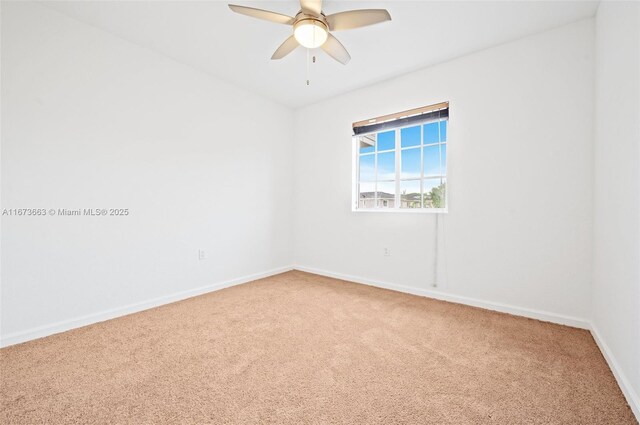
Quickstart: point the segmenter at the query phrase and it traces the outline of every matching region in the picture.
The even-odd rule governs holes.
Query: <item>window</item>
[[[356,168],[354,186],[354,209],[360,210],[445,212],[447,208],[447,156],[448,102],[360,122],[354,124],[354,162]]]

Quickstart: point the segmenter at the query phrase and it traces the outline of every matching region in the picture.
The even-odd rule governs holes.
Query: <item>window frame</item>
[[[449,210],[449,194],[450,190],[449,175],[449,161],[450,155],[449,144],[451,137],[449,118],[439,120],[447,122],[447,135],[445,143],[447,147],[445,163],[447,172],[436,177],[446,181],[445,208],[401,208],[401,198],[400,187],[402,181],[420,181],[420,193],[423,197],[424,180],[431,177],[424,177],[424,148],[430,146],[439,146],[440,165],[442,163],[442,142],[424,144],[424,123],[417,124],[412,123],[380,131],[374,134],[384,133],[391,131],[395,131],[395,146],[393,150],[385,150],[378,152],[376,147],[373,152],[365,155],[375,155],[375,173],[376,179],[374,183],[377,192],[377,153],[395,152],[395,195],[393,208],[381,208],[377,206],[377,198],[374,196],[374,208],[359,208],[359,167],[360,155],[358,138],[363,135],[352,135],[352,212],[361,213],[376,213],[447,214]],[[420,178],[401,178],[401,162],[402,150],[420,149]],[[401,148],[401,129],[420,126],[420,145]]]

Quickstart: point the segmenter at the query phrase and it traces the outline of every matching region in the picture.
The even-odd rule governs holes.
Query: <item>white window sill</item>
[[[384,213],[417,214],[447,214],[449,209],[416,209],[397,209],[389,208],[387,209],[381,208],[377,209],[352,209],[352,212],[357,213]]]

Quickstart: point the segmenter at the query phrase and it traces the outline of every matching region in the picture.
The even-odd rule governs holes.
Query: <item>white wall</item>
[[[129,208],[129,217],[2,217],[2,335],[7,344],[48,332],[50,324],[81,318],[74,326],[92,320],[93,314],[290,265],[291,233],[292,111],[36,4],[2,2],[2,208]],[[209,258],[199,262],[197,249],[205,249]]]
[[[432,289],[435,214],[351,213],[352,163],[351,122],[443,101],[450,101],[449,156],[449,212],[443,219],[442,265],[438,290],[442,293],[568,316],[568,324],[588,319],[590,310],[592,216],[593,20],[587,20],[483,51],[360,90],[296,111],[294,263],[306,268],[423,290]],[[391,248],[392,256],[383,257],[383,247]]]
[[[613,367],[632,406],[640,418],[640,124],[640,3],[602,2],[599,8],[596,19],[595,144],[593,322],[605,352],[613,361]]]

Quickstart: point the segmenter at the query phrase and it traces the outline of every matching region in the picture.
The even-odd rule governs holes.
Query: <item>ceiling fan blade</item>
[[[300,0],[301,9],[304,13],[319,16],[321,15],[322,7],[322,0]]]
[[[390,21],[391,17],[389,13],[386,9],[364,9],[360,10],[356,10],[341,12],[327,16],[326,19],[330,30],[335,31],[353,29],[375,24],[386,21]]]
[[[283,42],[274,53],[271,58],[273,60],[281,59],[290,53],[297,48],[299,44],[293,35],[292,35]]]
[[[349,62],[351,58],[349,54],[345,48],[332,34],[328,33],[328,37],[325,43],[321,47],[326,53],[339,62],[345,65]]]
[[[294,18],[283,14],[255,8],[229,4],[229,8],[233,11],[240,14],[277,23],[291,25],[295,20]]]

